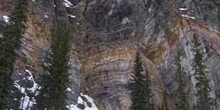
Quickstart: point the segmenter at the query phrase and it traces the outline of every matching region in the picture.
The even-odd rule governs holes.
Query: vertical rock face
[[[137,50],[130,45],[125,43],[126,44],[118,44],[106,46],[102,46],[91,49],[84,53],[85,57],[82,58],[83,72],[83,78],[84,82],[83,86],[86,93],[93,97],[97,102],[95,102],[99,105],[100,109],[111,110],[128,110],[131,102],[130,101],[128,82],[131,77],[133,61],[135,54]],[[155,98],[158,102],[155,104],[159,105],[161,104],[160,100],[162,100],[162,96],[161,95],[163,87],[159,79],[160,79],[158,72],[157,72],[155,67],[154,67],[152,62],[147,59],[148,58],[143,57],[144,62],[144,68],[148,70],[153,81],[152,86],[154,86],[153,93],[155,97]]]
[[[208,24],[214,28],[219,30],[220,28],[219,22],[220,20],[220,10],[219,5],[220,7],[220,2],[217,0],[202,0],[198,1],[194,0],[180,0],[178,1],[179,3],[179,7],[187,8],[187,11],[186,11],[189,15],[194,16],[198,19],[203,21],[204,22]]]
[[[50,48],[50,46],[52,35],[52,25],[51,23],[47,21],[43,21],[36,13],[34,13],[32,5],[30,3],[27,10],[28,10],[27,15],[27,20],[25,24],[25,30],[23,36],[21,40],[21,47],[17,52],[18,57],[17,58],[14,64],[14,72],[12,76],[12,80],[14,80],[14,82],[12,86],[12,89],[11,96],[8,103],[9,103],[9,108],[13,108],[14,104],[13,101],[20,100],[21,100],[20,108],[23,109],[27,109],[32,108],[33,110],[32,106],[36,103],[34,98],[36,94],[40,88],[40,86],[35,82],[36,76],[44,72],[44,71],[43,67],[47,52]],[[19,92],[20,92],[22,97],[19,100],[14,94],[18,93]],[[14,100],[15,97],[18,99]],[[11,98],[12,101],[10,101]]]
[[[5,13],[10,12],[13,8],[14,3],[13,2],[17,1],[15,0],[0,0],[0,11],[1,9],[0,13],[1,11],[0,15],[1,15]]]
[[[68,105],[75,104],[80,92],[84,92],[92,97],[100,110],[128,110],[131,103],[129,93],[128,81],[132,72],[133,59],[137,51],[141,52],[145,70],[149,71],[152,84],[152,89],[155,102],[155,108],[159,107],[165,103],[163,93],[167,92],[168,109],[175,110],[174,92],[178,85],[175,80],[177,67],[176,63],[177,52],[181,52],[181,64],[187,81],[186,92],[192,109],[196,101],[195,94],[195,80],[193,80],[193,64],[194,54],[192,50],[192,36],[197,35],[202,43],[202,47],[205,53],[205,63],[208,67],[209,73],[207,76],[211,81],[212,89],[211,93],[215,103],[214,110],[220,110],[220,68],[218,64],[220,52],[220,2],[217,0],[171,0],[167,1],[159,0],[69,0],[31,0],[29,3],[29,10],[25,33],[22,39],[22,47],[18,52],[19,56],[15,63],[15,74],[21,73],[27,68],[36,76],[44,72],[43,67],[47,52],[50,48],[51,41],[55,33],[56,27],[61,23],[60,21],[67,23],[71,28],[72,41],[69,64],[70,91],[68,91]],[[9,8],[6,8],[7,4],[12,5],[10,0],[0,0],[0,16],[7,15]],[[0,21],[0,33],[5,24]]]
[[[193,74],[194,72],[193,67],[194,52],[192,51],[193,49],[193,41],[192,39],[194,35],[198,36],[202,43],[201,49],[202,48],[203,48],[205,55],[205,63],[208,67],[208,71],[209,71],[207,75],[208,79],[210,79],[211,83],[212,91],[211,93],[215,103],[215,107],[214,110],[218,110],[219,108],[219,98],[217,95],[219,91],[218,89],[219,83],[216,82],[218,75],[214,71],[219,71],[215,69],[213,72],[212,68],[216,68],[216,67],[213,63],[213,57],[217,62],[219,58],[217,58],[215,54],[218,54],[217,50],[219,50],[219,44],[216,42],[219,42],[219,33],[217,32],[197,24],[198,23],[192,22],[185,22],[184,20],[183,24],[183,28],[180,36],[181,38],[179,42],[179,45],[174,46],[172,50],[167,54],[165,55],[165,59],[157,66],[160,68],[158,68],[160,72],[165,85],[166,89],[168,92],[169,97],[172,97],[174,92],[173,92],[177,86],[174,80],[177,73],[176,72],[176,67],[175,69],[177,52],[181,52],[181,62],[187,83],[187,88],[186,90],[189,94],[190,98],[189,98],[191,106],[191,108],[193,107],[196,100],[195,97],[195,88],[194,84],[195,82]],[[173,101],[172,99],[169,101]]]
[[[129,79],[129,75],[131,72],[131,68],[132,58],[134,53],[132,51],[134,50],[128,50],[129,47],[117,45],[118,46],[113,46],[105,47],[105,46],[92,49],[85,53],[89,55],[89,58],[87,55],[82,59],[83,63],[83,69],[84,79],[83,77],[84,82],[85,92],[86,92],[96,100],[99,104],[100,108],[108,110],[113,110],[111,109],[120,110],[124,110],[128,109],[130,102],[128,93],[129,93],[127,82]]]

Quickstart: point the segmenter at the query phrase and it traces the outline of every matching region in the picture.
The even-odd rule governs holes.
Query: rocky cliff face
[[[54,33],[53,31],[57,24],[61,19],[71,26],[72,39],[72,48],[70,54],[69,69],[70,79],[70,87],[72,91],[69,95],[68,105],[76,103],[80,92],[84,92],[92,97],[100,110],[129,110],[130,102],[128,83],[132,70],[132,66],[136,51],[140,51],[143,59],[145,70],[149,71],[153,89],[153,94],[155,102],[156,108],[161,106],[164,102],[164,92],[167,92],[167,99],[170,110],[175,110],[173,94],[178,85],[175,80],[177,65],[176,61],[177,52],[181,52],[181,63],[187,82],[187,86],[186,91],[189,95],[189,99],[192,108],[195,101],[194,90],[193,69],[192,60],[194,56],[192,49],[192,37],[195,35],[199,37],[206,56],[205,63],[208,67],[209,72],[208,76],[212,83],[212,96],[215,100],[215,106],[214,110],[220,110],[220,65],[218,65],[220,58],[220,2],[217,0],[202,0],[198,1],[192,0],[171,0],[167,1],[159,0],[68,0],[46,0],[30,0],[29,7],[28,19],[26,23],[26,30],[22,42],[22,46],[18,53],[20,54],[15,63],[15,75],[23,72],[27,69],[33,73],[35,78],[44,71],[42,67],[46,56],[46,52],[50,49],[51,39]],[[1,5],[0,9],[1,16],[6,14],[10,8],[6,9],[1,7],[5,7],[6,1],[0,0]]]

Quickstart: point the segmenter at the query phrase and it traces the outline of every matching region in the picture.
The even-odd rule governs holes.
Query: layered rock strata
[[[144,64],[145,71],[149,71],[152,84],[152,88],[156,109],[168,101],[168,106],[169,110],[175,110],[174,92],[178,85],[175,80],[177,67],[176,57],[178,52],[181,52],[181,63],[187,83],[186,90],[191,109],[192,109],[196,100],[194,93],[193,66],[192,66],[194,55],[192,48],[192,37],[195,35],[199,37],[206,56],[205,61],[209,71],[208,77],[211,81],[212,89],[211,96],[213,97],[215,104],[214,110],[220,109],[220,89],[219,83],[220,78],[219,69],[220,35],[219,31],[220,21],[220,9],[218,0],[202,0],[198,1],[192,0],[171,0],[167,1],[159,0],[84,0],[68,0],[70,1],[52,0],[47,1],[41,0],[34,0],[29,3],[29,10],[24,37],[21,39],[22,43],[22,48],[18,51],[19,55],[15,63],[15,73],[19,73],[28,67],[35,77],[44,72],[43,67],[47,52],[50,48],[50,44],[55,32],[58,21],[63,21],[71,27],[72,43],[72,48],[70,54],[69,68],[71,93],[68,93],[69,96],[68,105],[76,103],[79,93],[82,92],[89,94],[94,99],[100,110],[128,110],[131,103],[129,93],[128,82],[132,72],[133,60],[137,51],[141,52],[142,59]],[[0,5],[0,15],[7,13]],[[4,0],[0,0],[2,4]],[[165,92],[167,96],[163,96]]]

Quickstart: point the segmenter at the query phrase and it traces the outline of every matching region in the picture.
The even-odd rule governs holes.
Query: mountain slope
[[[192,0],[171,0],[167,1],[159,0],[70,0],[30,0],[29,2],[25,34],[21,41],[22,45],[18,52],[18,56],[14,66],[14,80],[19,79],[19,73],[21,73],[21,78],[26,77],[25,71],[28,70],[33,74],[33,78],[37,80],[39,75],[45,71],[43,67],[47,56],[47,52],[50,50],[51,42],[58,24],[62,21],[70,25],[72,38],[69,65],[70,84],[69,87],[73,92],[69,93],[67,91],[68,97],[67,105],[75,105],[81,92],[85,93],[92,97],[99,110],[128,110],[131,102],[130,101],[128,85],[128,81],[131,75],[132,70],[133,60],[137,51],[141,52],[142,60],[143,58],[144,68],[148,70],[151,78],[156,110],[165,103],[164,98],[168,103],[169,110],[175,110],[174,92],[178,85],[175,79],[177,72],[177,53],[181,51],[181,63],[187,83],[186,90],[188,94],[191,110],[196,102],[195,93],[195,82],[193,74],[193,61],[194,56],[193,47],[193,36],[196,35],[200,40],[206,57],[204,59],[209,71],[207,76],[211,81],[212,89],[211,96],[214,98],[215,104],[214,110],[220,109],[220,82],[220,67],[219,63],[220,59],[220,8],[218,0],[202,0],[198,1]],[[12,4],[14,0],[0,0],[1,5],[0,12],[0,16],[9,15],[10,11],[14,4]],[[0,23],[0,32],[5,25],[2,19]],[[27,86],[26,82],[21,84]]]

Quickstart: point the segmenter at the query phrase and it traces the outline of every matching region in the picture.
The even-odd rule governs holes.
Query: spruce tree
[[[22,38],[25,26],[24,23],[26,22],[27,4],[27,0],[18,0],[14,9],[10,17],[10,23],[5,29],[3,33],[3,38],[0,38],[0,109],[3,110],[7,107],[6,104],[6,100],[8,96],[9,87],[11,80],[10,78],[12,73],[13,73],[14,66],[13,65],[16,59],[16,55],[17,55],[16,51],[20,48],[20,39]]]
[[[153,104],[152,98],[151,85],[149,76],[147,70],[145,75],[144,73],[143,75],[143,70],[141,58],[139,53],[137,53],[136,56],[134,63],[132,78],[130,80],[129,84],[131,91],[131,98],[132,104],[130,108],[130,110],[152,110],[154,109]]]
[[[69,58],[68,54],[70,49],[70,33],[68,28],[66,25],[62,25],[58,30],[57,35],[53,41],[51,48],[53,48],[52,49],[48,58],[46,62],[49,65],[45,66],[46,74],[43,74],[41,78],[42,91],[41,89],[40,94],[37,98],[37,103],[38,109],[57,110],[61,110],[65,109],[66,92],[65,91],[68,85],[68,64]]]
[[[193,41],[194,47],[193,49],[195,53],[194,62],[194,76],[196,81],[195,85],[196,91],[196,100],[197,98],[196,106],[196,110],[212,110],[213,108],[213,100],[210,95],[211,89],[210,85],[210,81],[207,76],[208,73],[207,68],[205,64],[204,57],[204,52],[202,51],[201,44],[198,37],[195,34],[193,37]]]
[[[178,86],[175,92],[175,96],[176,102],[175,100],[176,110],[189,110],[189,104],[187,99],[187,95],[185,91],[186,83],[186,81],[184,79],[184,75],[181,64],[180,62],[181,62],[180,56],[180,52],[178,52],[177,61],[177,73],[176,80],[179,85]]]
[[[163,93],[163,105],[162,103],[161,107],[158,108],[158,110],[169,110],[168,108],[167,95],[166,89]]]

